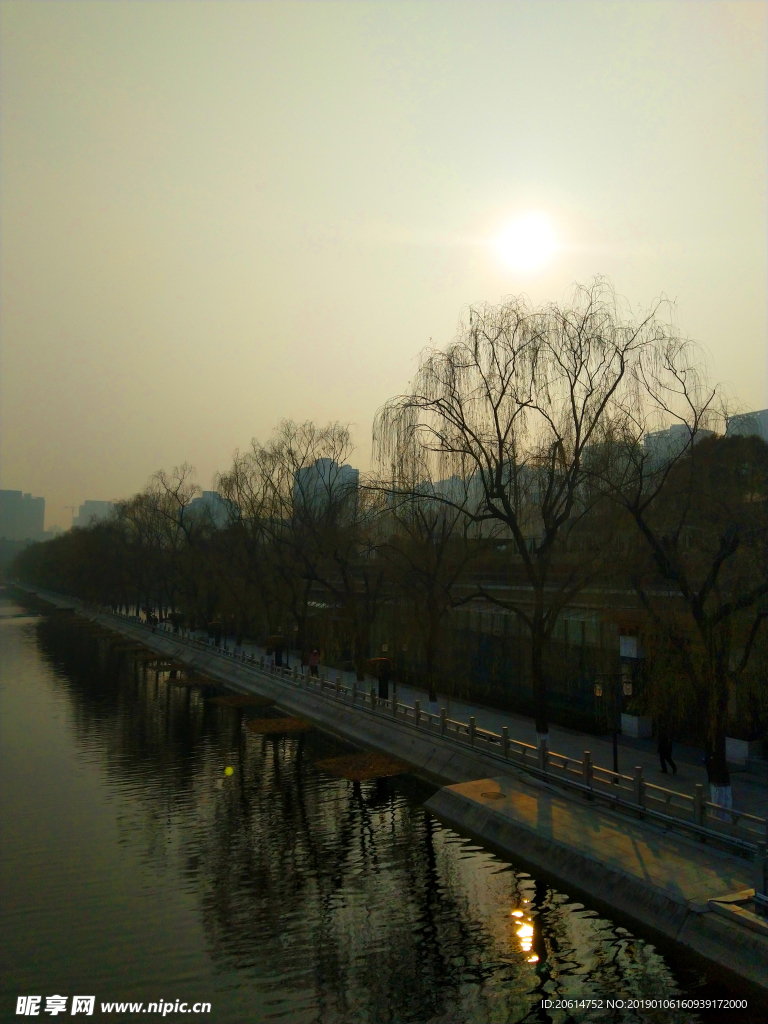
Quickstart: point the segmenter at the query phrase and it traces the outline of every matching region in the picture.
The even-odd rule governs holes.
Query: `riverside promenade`
[[[636,766],[642,767],[645,779],[677,793],[693,796],[697,784],[707,787],[707,776],[703,761],[703,750],[675,743],[674,757],[678,770],[677,775],[661,773],[655,741],[635,739],[619,735],[619,771],[630,775]],[[437,707],[445,708],[449,718],[467,721],[473,716],[479,729],[500,733],[507,725],[510,735],[532,746],[536,744],[535,722],[532,718],[512,712],[497,710],[438,693]],[[612,737],[598,736],[552,724],[550,728],[550,748],[575,759],[581,759],[585,750],[589,750],[594,763],[607,767],[613,764]],[[768,777],[758,776],[736,767],[731,774],[734,807],[761,818],[768,818]],[[426,690],[400,683],[397,688],[398,698],[402,703],[413,706],[417,700],[424,709],[429,708],[429,698]],[[347,689],[352,686],[355,674],[320,664],[319,672],[330,679],[340,678]],[[230,640],[229,650],[235,652],[244,651],[258,660],[265,655],[265,649],[255,644],[245,644],[243,648],[234,648]],[[368,689],[377,681],[368,675],[361,687]],[[196,636],[203,639],[207,634],[199,631]],[[222,639],[222,647],[227,650],[227,639]]]
[[[637,740],[619,735],[619,771],[630,775],[636,766],[641,766],[646,780],[680,793],[694,795],[696,784],[707,786],[707,776],[703,761],[703,751],[680,744],[675,744],[674,757],[678,770],[676,775],[662,773],[655,740]],[[508,727],[510,735],[532,746],[536,744],[535,722],[532,718],[512,712],[496,710],[438,693],[437,705],[446,709],[449,718],[467,721],[474,716],[478,728],[500,733],[504,725]],[[550,724],[550,748],[575,759],[582,757],[585,750],[589,750],[594,763],[608,767],[614,763],[611,736],[598,736]],[[734,807],[762,818],[768,818],[768,778],[754,775],[740,768],[731,771]],[[402,703],[413,705],[417,699],[423,708],[429,707],[427,690],[405,685],[398,685],[398,696]],[[339,672],[321,666],[319,670],[333,677]],[[343,677],[349,686],[354,675],[344,672]],[[368,688],[374,683],[374,678],[366,678]]]
[[[269,697],[280,708],[311,720],[320,728],[356,744],[384,751],[411,764],[416,773],[444,785],[425,803],[427,808],[458,831],[472,835],[578,896],[700,958],[725,976],[739,992],[749,992],[753,998],[768,999],[768,920],[755,912],[753,898],[757,867],[764,876],[764,867],[745,846],[720,849],[689,834],[681,834],[674,822],[633,813],[601,805],[598,793],[563,790],[553,774],[500,761],[487,742],[476,746],[433,728],[434,722],[409,719],[404,704],[391,711],[371,695],[348,693],[339,680],[324,686],[305,677],[275,674],[245,661],[111,615],[98,612],[41,592],[40,598],[77,611],[95,623],[193,670],[240,690]]]

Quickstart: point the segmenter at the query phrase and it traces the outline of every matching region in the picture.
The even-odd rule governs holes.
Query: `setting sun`
[[[513,269],[525,271],[537,269],[552,258],[557,246],[555,235],[550,219],[544,214],[537,212],[531,212],[517,218],[506,227],[497,240],[496,247],[504,262]]]

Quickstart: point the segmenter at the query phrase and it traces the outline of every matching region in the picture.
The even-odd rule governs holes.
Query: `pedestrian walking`
[[[310,675],[316,677],[319,675],[319,671],[320,655],[317,649],[314,648],[309,658]]]
[[[660,723],[658,730],[658,744],[657,749],[659,754],[662,773],[668,774],[667,767],[667,763],[671,766],[673,774],[677,773],[676,764],[672,758],[673,742],[671,735],[667,727],[664,723]]]

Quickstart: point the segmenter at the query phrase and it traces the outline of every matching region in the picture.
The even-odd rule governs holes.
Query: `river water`
[[[211,1002],[211,1013],[168,1017],[217,1022],[352,1022],[687,1021],[710,1019],[687,1010],[608,1009],[605,1001],[727,995],[690,966],[668,960],[650,943],[443,826],[421,806],[430,791],[410,776],[358,783],[329,776],[315,762],[350,750],[317,732],[279,736],[255,735],[244,728],[244,718],[265,712],[211,705],[212,690],[180,687],[135,666],[128,654],[97,640],[62,615],[34,617],[6,597],[0,601],[2,713],[2,971],[1,1020],[14,1020],[18,996],[41,995],[41,1018],[49,995],[66,995],[68,1019],[73,994],[96,996],[94,1019],[137,1020],[135,1012],[101,1012],[102,1002],[142,1002],[143,1020],[161,1019],[144,1009],[151,1003]],[[603,1007],[544,1008],[541,1000],[603,1000]],[[731,1024],[753,1017],[729,1012]]]

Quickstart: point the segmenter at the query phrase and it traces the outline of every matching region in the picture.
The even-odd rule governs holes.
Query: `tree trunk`
[[[365,679],[365,664],[367,653],[367,646],[358,632],[356,630],[353,635],[353,661],[355,668],[357,681],[362,683]]]
[[[725,734],[728,710],[728,680],[722,666],[722,658],[716,667],[711,684],[715,689],[713,715],[709,725],[706,752],[706,763],[710,788],[710,800],[727,808],[732,807],[732,794],[731,781],[726,759],[726,751]],[[723,820],[729,820],[729,815],[714,813]]]
[[[429,701],[433,711],[437,704],[437,699],[435,665],[437,645],[437,629],[434,624],[431,624],[427,635],[425,648],[426,662],[426,680],[427,684]]]
[[[356,651],[354,662],[357,682],[365,682],[365,659],[363,655],[357,652]]]
[[[710,792],[710,801],[727,808],[732,807],[732,790],[729,770],[727,766],[725,748],[725,735],[723,729],[718,729],[713,741],[708,741],[705,753],[705,763],[707,770]],[[715,816],[723,820],[729,820],[729,816],[715,812]]]
[[[544,639],[538,631],[531,631],[531,671],[534,696],[535,720],[537,745],[544,739],[549,746],[549,732],[547,690],[543,662]]]

